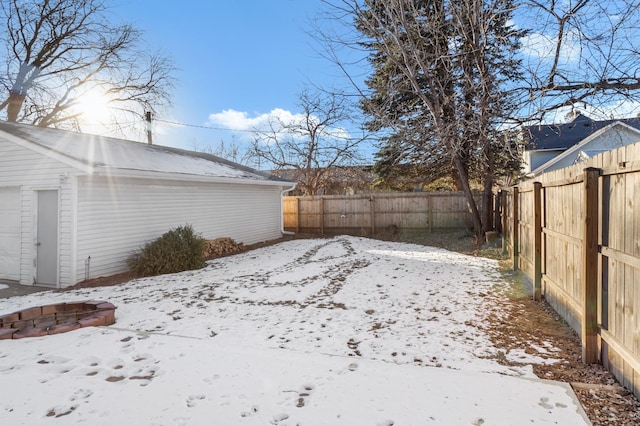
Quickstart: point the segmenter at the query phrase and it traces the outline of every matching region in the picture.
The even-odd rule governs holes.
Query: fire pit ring
[[[0,316],[0,340],[25,338],[30,337],[38,337],[62,333],[85,327],[110,325],[115,323],[115,306],[109,302],[101,301],[82,301],[76,302],[59,303],[29,308],[9,314]]]

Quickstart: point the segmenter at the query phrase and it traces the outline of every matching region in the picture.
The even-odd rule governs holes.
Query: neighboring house
[[[282,228],[282,192],[292,188],[292,183],[222,159],[213,155],[110,138],[20,124],[0,122],[0,279],[19,281],[26,285],[36,284],[60,288],[70,286],[87,279],[126,271],[126,259],[135,250],[173,228],[188,224],[205,238],[229,237],[246,244],[280,238]]]
[[[570,123],[555,125],[540,125],[526,127],[523,131],[525,146],[523,158],[525,176],[535,176],[547,172],[569,166],[599,153],[640,141],[640,118],[633,118],[614,120],[595,121],[579,113]]]

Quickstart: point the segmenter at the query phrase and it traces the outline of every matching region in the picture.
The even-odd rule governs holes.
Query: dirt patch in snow
[[[496,347],[504,349],[505,358],[500,361],[506,364],[513,363],[505,356],[512,351],[522,351],[526,354],[546,360],[553,359],[559,362],[533,364],[534,373],[540,378],[570,383],[593,425],[633,425],[640,424],[640,403],[634,395],[618,384],[614,376],[600,365],[586,365],[581,362],[581,343],[579,337],[557,313],[543,300],[537,303],[528,295],[512,295],[501,303],[499,315],[492,315],[488,320],[487,331]]]

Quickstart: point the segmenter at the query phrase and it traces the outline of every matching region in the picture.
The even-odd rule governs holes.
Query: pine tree
[[[372,117],[368,125],[373,129],[388,132],[378,153],[376,168],[383,180],[414,174],[418,171],[430,178],[451,174],[465,194],[474,218],[474,229],[478,237],[490,228],[491,195],[496,174],[498,154],[503,165],[504,138],[500,138],[500,124],[512,107],[508,90],[509,82],[518,78],[518,62],[515,58],[521,33],[509,25],[514,3],[510,0],[367,0],[363,8],[356,8],[356,28],[368,39],[361,44],[368,50],[373,72],[366,82],[372,95],[362,102],[362,108]],[[469,184],[472,177],[481,182],[483,187],[482,218]]]

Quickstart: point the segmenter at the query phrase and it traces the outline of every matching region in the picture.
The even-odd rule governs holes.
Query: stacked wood
[[[225,237],[212,240],[206,240],[204,250],[204,258],[211,258],[235,253],[239,252],[243,250],[243,244],[235,242],[232,238]]]

